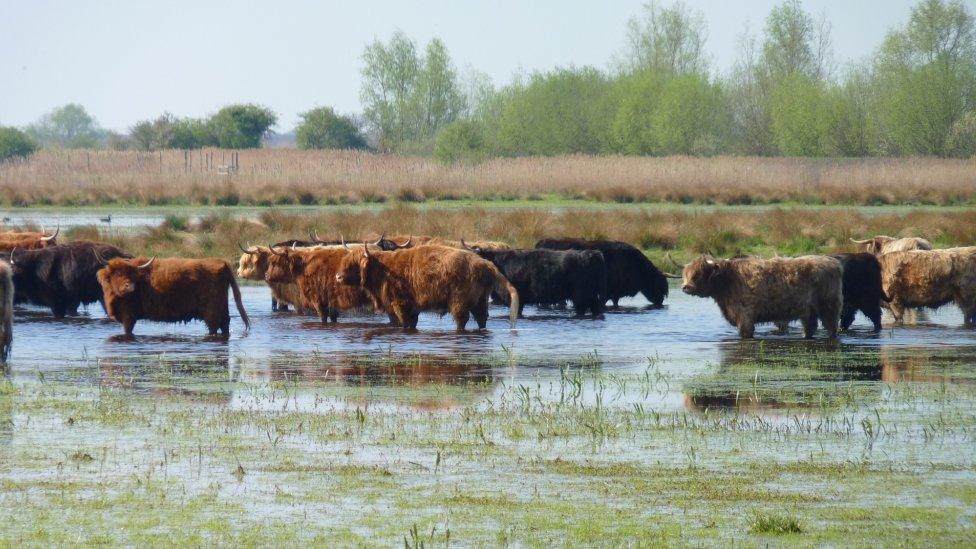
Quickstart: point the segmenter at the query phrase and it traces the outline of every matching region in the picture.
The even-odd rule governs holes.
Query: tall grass
[[[798,255],[853,250],[849,238],[879,234],[924,236],[940,247],[976,244],[976,211],[919,211],[901,214],[866,215],[853,208],[803,209],[774,209],[767,211],[718,211],[706,212],[635,210],[554,210],[545,209],[489,210],[478,208],[423,209],[403,204],[377,210],[330,210],[315,214],[299,214],[270,210],[250,219],[218,214],[195,220],[171,217],[159,225],[135,233],[92,227],[75,228],[68,232],[68,237],[109,240],[134,253],[186,256],[219,256],[231,259],[239,254],[237,243],[265,243],[292,238],[305,238],[313,229],[321,238],[375,239],[381,231],[389,234],[438,236],[451,239],[485,239],[505,241],[517,247],[532,247],[540,238],[562,236],[620,239],[659,256],[670,250],[677,259],[704,252],[727,256],[741,253]]]
[[[69,151],[44,150],[23,161],[0,163],[0,203],[9,206],[127,204],[152,205],[175,204],[259,205],[316,204],[467,199],[535,199],[551,196],[612,202],[645,202],[658,201],[713,204],[785,203],[870,205],[875,204],[976,204],[976,161],[927,158],[887,159],[837,159],[718,157],[710,158],[670,157],[571,156],[494,159],[478,165],[443,166],[427,158],[340,151],[260,150],[239,151],[237,170],[229,170],[234,152],[214,149],[187,152],[175,150],[157,152]]]

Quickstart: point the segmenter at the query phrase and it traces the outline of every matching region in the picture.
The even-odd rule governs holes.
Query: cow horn
[[[663,271],[662,270],[662,274],[667,278],[676,279],[682,279],[683,277],[679,275],[677,275]]]
[[[106,265],[109,263],[98,253],[97,249],[92,248],[92,251],[97,261],[102,265]],[[12,260],[12,256],[11,254],[11,258]]]
[[[283,252],[277,252],[271,244],[268,245],[270,252],[274,255],[287,255]]]
[[[464,240],[465,239],[461,238],[460,241],[461,246],[465,249],[470,251],[474,251],[474,249],[467,245]]]
[[[324,241],[317,235],[317,231],[312,230],[309,233],[311,240],[317,243],[323,243]]]
[[[246,249],[238,242],[237,244],[241,251],[246,254],[251,255],[257,254],[259,252],[253,251],[248,250],[250,249]]]
[[[383,232],[379,238],[373,245],[379,246],[385,238],[385,232]]]
[[[371,256],[370,255],[367,242],[365,241],[363,241],[363,247],[366,258],[367,257]]]
[[[398,249],[408,248],[410,245],[412,241],[412,235],[410,235],[405,243],[401,245],[396,245],[398,244],[394,243]]]
[[[15,254],[18,248],[14,247],[10,253],[10,264],[13,265],[15,264]]]
[[[680,269],[683,269],[684,267],[676,262],[671,255],[669,251],[667,252],[666,253],[666,259],[676,267]]]
[[[347,251],[351,251],[349,247],[344,239],[343,235],[340,234],[340,240],[342,244],[342,245]]]
[[[295,242],[293,242],[291,248],[292,251],[295,251],[297,248],[297,243]]]
[[[41,237],[40,240],[47,242],[48,242],[54,239],[58,236],[60,230],[60,226],[58,225],[56,229],[55,233],[50,236],[45,237]]]
[[[137,268],[141,269],[145,269],[151,266],[154,261],[156,260],[156,256],[155,255],[145,263],[141,265],[140,264]]]
[[[867,243],[871,241],[871,239],[859,240],[852,238],[850,238],[850,241],[856,244],[863,244]]]

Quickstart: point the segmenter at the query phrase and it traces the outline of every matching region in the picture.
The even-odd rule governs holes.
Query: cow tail
[[[12,277],[9,267],[3,266],[7,268],[0,270],[0,285],[2,285],[2,296],[0,296],[0,361],[5,362],[9,353],[12,344],[13,336],[12,320],[13,314],[14,288]]]
[[[236,305],[238,311],[245,326],[245,331],[250,329],[249,317],[242,303],[242,297],[234,275],[231,271],[230,276],[230,285]]]
[[[495,291],[500,293],[504,292],[508,294],[510,299],[510,322],[511,328],[515,329],[520,308],[520,299],[517,290],[509,281],[497,268],[493,268],[493,274],[495,278]]]

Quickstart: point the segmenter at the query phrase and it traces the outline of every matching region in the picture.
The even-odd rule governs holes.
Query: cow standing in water
[[[837,259],[824,256],[809,256],[794,258],[775,258],[767,260],[755,258],[717,259],[710,256],[701,256],[684,267],[682,290],[687,294],[714,299],[728,322],[737,328],[741,338],[753,338],[755,324],[788,322],[797,319],[802,321],[805,338],[813,338],[819,319],[831,338],[836,337],[842,304],[842,266]]]
[[[239,260],[237,275],[244,279],[265,281],[271,290],[272,300],[271,307],[272,311],[287,311],[290,304],[300,314],[304,313],[305,308],[302,304],[302,299],[298,286],[293,281],[289,282],[267,281],[266,276],[270,259],[273,254],[273,247],[250,246],[246,249],[239,245],[243,253]]]
[[[395,316],[406,331],[416,329],[420,311],[434,311],[442,314],[450,312],[453,317],[458,331],[463,331],[472,313],[480,329],[486,328],[488,316],[488,299],[492,290],[509,295],[511,326],[515,326],[519,308],[519,295],[515,288],[493,264],[468,251],[433,245],[426,245],[392,252],[372,252],[366,247],[349,253],[344,259],[336,279],[339,283],[359,286],[368,293],[378,307]]]
[[[141,319],[168,322],[188,322],[195,319],[204,321],[210,335],[216,335],[219,330],[224,337],[228,337],[230,318],[227,297],[228,289],[232,290],[235,303],[246,329],[249,329],[249,321],[232,268],[227,261],[219,259],[142,259],[115,258],[96,274],[103,290],[106,309],[110,317],[122,324],[126,336],[132,336],[134,325]]]
[[[608,273],[606,297],[617,307],[620,298],[641,293],[655,306],[661,306],[669,291],[667,277],[637,248],[624,242],[609,240],[590,240],[574,238],[560,238],[556,239],[543,239],[536,243],[535,248],[540,249],[567,250],[599,250],[604,256]]]
[[[883,289],[890,301],[890,309],[897,322],[902,322],[906,308],[918,307],[937,308],[954,301],[962,311],[965,326],[976,326],[976,247],[960,247],[937,250],[915,250],[886,253],[880,256]]]

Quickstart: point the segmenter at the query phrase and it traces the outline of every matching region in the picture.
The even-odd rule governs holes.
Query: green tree
[[[37,143],[29,136],[25,133],[13,127],[4,127],[0,126],[0,162],[13,158],[22,158],[27,157],[34,153],[38,147]]]
[[[136,123],[130,129],[129,135],[137,149],[146,151],[170,148],[172,148],[173,135],[178,121],[170,113],[165,113],[154,120],[144,120]]]
[[[641,16],[631,18],[627,24],[627,50],[624,55],[622,67],[627,72],[647,71],[673,74],[704,73],[707,68],[704,47],[707,36],[706,24],[701,12],[691,10],[678,0],[669,7],[662,8],[656,1],[644,5]]]
[[[890,154],[920,154],[944,156],[948,154],[947,139],[954,125],[968,112],[976,108],[976,28],[973,17],[960,1],[925,0],[914,8],[906,27],[889,33],[879,51],[875,62],[876,84],[881,93],[876,114],[882,122],[882,150]]]
[[[331,107],[319,107],[300,114],[301,120],[296,130],[297,145],[299,149],[365,149],[367,145],[356,124],[350,118],[337,115]]]
[[[765,22],[765,33],[762,51],[762,69],[774,82],[799,74],[816,81],[822,81],[829,75],[831,51],[830,46],[830,25],[824,20],[817,21],[809,14],[803,11],[799,0],[788,0],[772,9]]]
[[[90,148],[97,147],[102,133],[97,123],[81,105],[72,103],[57,108],[42,117],[28,128],[27,133],[42,144],[67,148]]]
[[[277,117],[270,109],[252,104],[235,104],[223,108],[211,117],[208,124],[218,147],[233,149],[257,148],[261,147],[261,140],[269,128],[275,125]]]
[[[488,152],[484,123],[474,120],[458,120],[446,126],[437,137],[435,144],[434,155],[436,159],[443,163],[448,164],[459,162],[477,162],[483,159]]]
[[[824,85],[801,73],[794,73],[782,80],[772,94],[770,109],[772,117],[772,128],[778,149],[783,154],[791,156],[824,156],[829,154],[831,130],[834,124],[833,114]]]
[[[363,58],[361,97],[364,107],[364,116],[370,126],[378,132],[381,149],[392,151],[416,147],[417,142],[430,142],[441,128],[455,120],[465,109],[464,97],[459,88],[457,76],[444,43],[435,38],[427,45],[423,59],[419,58],[414,42],[400,32],[396,32],[386,44],[377,40],[365,47]]]
[[[583,153],[595,154],[607,151],[609,147],[610,122],[613,109],[610,99],[611,83],[600,71],[591,68],[557,70],[532,76],[527,84],[515,83],[501,93],[500,117],[493,124],[493,139],[502,154],[517,156],[522,155],[553,155]]]

